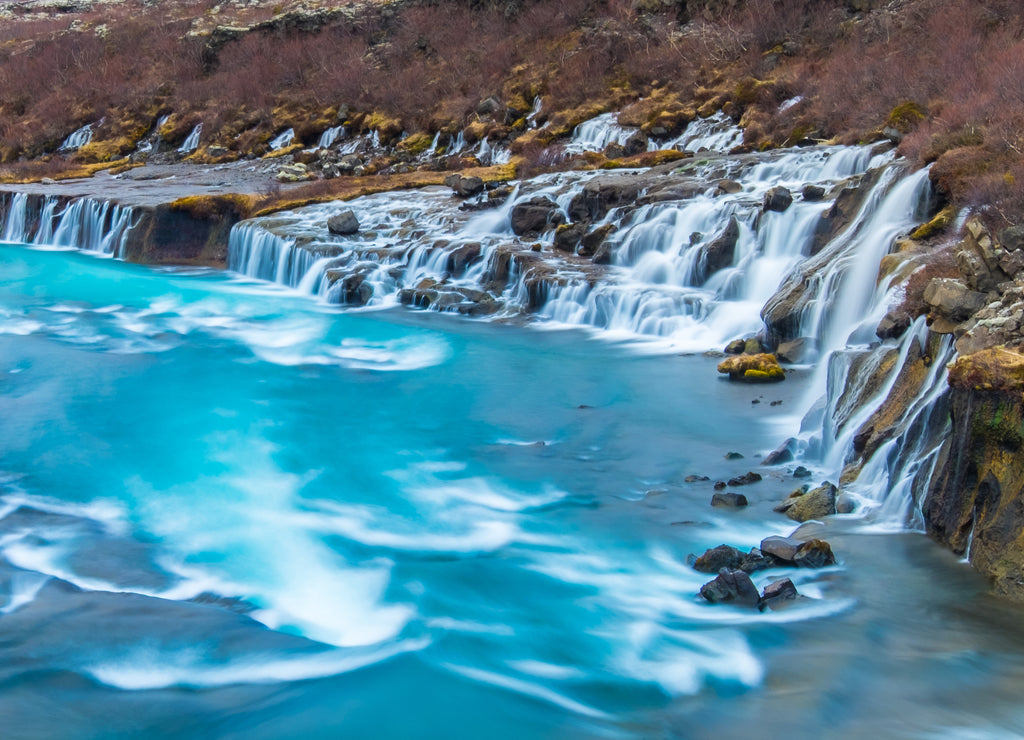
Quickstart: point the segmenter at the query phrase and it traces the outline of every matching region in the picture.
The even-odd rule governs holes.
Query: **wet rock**
[[[582,224],[561,224],[556,229],[553,244],[554,248],[558,250],[570,253],[574,253],[584,234],[585,228]]]
[[[809,478],[812,474],[810,470],[803,466],[798,466],[793,473],[793,478]]]
[[[836,564],[836,559],[829,543],[820,539],[813,539],[801,544],[794,555],[792,564],[804,568],[821,568]]]
[[[908,312],[897,309],[886,314],[880,322],[876,330],[876,335],[881,339],[897,338],[903,335],[909,328],[912,322],[912,318]]]
[[[725,348],[724,352],[729,355],[736,355],[743,354],[745,349],[745,340],[741,339],[731,341]]]
[[[636,200],[640,192],[649,185],[649,178],[641,176],[597,177],[584,185],[582,191],[573,198],[568,210],[570,220],[594,222],[604,217],[610,209]]]
[[[481,245],[478,243],[467,243],[451,251],[448,255],[446,263],[446,269],[451,276],[456,277],[462,276],[470,266],[477,262],[481,256]]]
[[[743,353],[750,355],[755,355],[763,353],[765,349],[762,344],[759,338],[755,337],[752,337],[745,340]]]
[[[764,195],[763,206],[763,211],[770,211],[783,212],[789,208],[793,201],[792,193],[786,188],[782,186],[777,186],[769,189]]]
[[[735,248],[739,238],[740,231],[738,222],[735,217],[731,217],[725,228],[710,242],[701,248],[696,269],[695,284],[699,285],[704,283],[709,277],[723,268],[731,266],[735,257]]]
[[[366,272],[346,274],[337,281],[338,291],[336,300],[343,305],[356,306],[365,306],[373,296],[373,287],[366,280]],[[328,280],[332,279],[329,272]]]
[[[961,281],[950,278],[934,278],[927,285],[924,292],[924,301],[933,309],[946,318],[956,321],[963,321],[986,304],[987,300],[985,294],[972,290]]]
[[[700,590],[700,595],[711,603],[728,603],[754,607],[760,602],[760,594],[748,574],[740,570],[723,569],[714,580],[703,585]]]
[[[837,487],[828,482],[800,496],[788,499],[775,510],[785,514],[789,518],[799,522],[803,522],[820,518],[837,513],[836,507]]]
[[[462,198],[469,198],[480,194],[484,189],[484,184],[481,178],[475,176],[459,177],[454,189],[456,195]]]
[[[775,581],[769,584],[765,587],[760,600],[760,605],[761,609],[777,610],[796,600],[798,596],[798,592],[790,578],[784,578]]]
[[[327,227],[329,232],[336,235],[351,235],[357,233],[360,228],[359,220],[351,209],[347,209],[327,219]]]
[[[711,480],[708,476],[694,475],[689,475],[684,478],[685,483],[703,482]]]
[[[760,544],[760,551],[764,554],[772,557],[783,563],[791,563],[795,557],[800,546],[804,544],[802,540],[790,537],[771,536],[762,540]]]
[[[298,163],[281,166],[278,171],[275,177],[280,182],[287,183],[291,183],[307,181],[315,178],[315,174],[304,164]]]
[[[825,188],[817,185],[807,184],[801,188],[801,196],[804,201],[815,202],[823,200],[825,196],[826,192]]]
[[[745,457],[740,453],[731,451],[731,452],[726,453],[725,458],[727,460],[735,460],[742,459]]]
[[[777,567],[778,563],[773,557],[765,554],[758,548],[752,548],[750,552],[744,556],[739,566],[739,568],[748,574]]]
[[[715,493],[712,498],[711,503],[711,507],[722,508],[740,508],[748,506],[748,501],[745,495],[730,492],[728,493]]]
[[[558,206],[554,201],[545,196],[537,196],[516,204],[511,210],[511,228],[516,235],[522,236],[528,234],[541,232],[551,225],[555,225],[560,222]]]
[[[707,550],[692,562],[692,567],[699,572],[711,574],[718,573],[723,569],[738,569],[746,556],[743,552],[736,548],[724,544]]]
[[[770,453],[762,460],[762,464],[768,466],[783,464],[793,460],[797,442],[795,438],[789,438],[781,445]]]
[[[852,514],[856,509],[856,503],[852,496],[846,493],[840,493],[836,503],[836,509],[838,514]]]
[[[588,257],[592,257],[594,262],[598,264],[607,264],[599,261],[599,255],[604,247],[606,238],[615,228],[613,224],[606,224],[591,231],[583,235],[580,241],[578,252],[581,256]],[[604,249],[604,251],[608,256],[610,262],[610,249]]]
[[[717,191],[722,194],[735,194],[741,192],[743,188],[741,183],[734,180],[723,179],[716,182]]]
[[[623,146],[625,156],[633,156],[647,151],[649,141],[647,135],[641,131],[637,131],[630,136],[626,141]]]
[[[716,481],[713,487],[716,491],[724,490],[727,486],[726,481]]]
[[[750,471],[740,476],[733,478],[728,481],[728,486],[739,486],[748,485],[762,481],[762,476],[756,472]]]
[[[816,345],[813,339],[801,337],[789,341],[781,342],[777,348],[775,354],[779,361],[791,364],[801,364],[807,362],[816,351]]]
[[[757,354],[755,355],[741,355],[729,358],[725,360],[717,366],[718,373],[729,374],[730,380],[748,382],[773,382],[785,380],[785,374],[774,355],[770,354]]]

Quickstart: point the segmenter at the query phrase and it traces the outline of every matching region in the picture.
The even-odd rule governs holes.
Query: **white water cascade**
[[[58,151],[63,152],[74,151],[91,142],[94,133],[93,128],[99,124],[89,123],[76,130],[65,138]]]
[[[181,153],[190,153],[198,149],[203,128],[203,124],[199,122],[192,130],[181,146],[176,150]]]
[[[622,147],[640,129],[621,126],[618,122],[618,113],[604,113],[582,123],[576,127],[570,140],[564,147],[565,154],[576,154],[584,152],[600,152],[613,143]],[[654,150],[658,148],[653,141],[647,145],[648,150]]]
[[[691,122],[683,133],[678,137],[663,144],[661,148],[698,152],[704,151],[719,152],[726,152],[741,144],[743,139],[743,131],[725,113],[719,112],[707,118],[698,118]]]
[[[318,142],[317,148],[322,149],[330,148],[339,139],[344,138],[345,134],[344,126],[338,126],[329,128],[322,133]]]
[[[0,210],[2,229],[2,241],[6,242],[76,249],[123,258],[127,236],[137,222],[132,208],[105,201],[98,201],[84,198],[62,204],[53,196],[44,197],[39,205],[38,217],[34,217],[32,199],[22,192],[11,196],[5,210]]]
[[[294,142],[295,133],[293,128],[289,128],[281,133],[269,142],[269,146],[272,151],[275,151],[289,146]]]

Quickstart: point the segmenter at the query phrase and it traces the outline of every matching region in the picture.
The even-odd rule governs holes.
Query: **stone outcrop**
[[[719,373],[728,374],[730,380],[753,383],[764,382],[777,382],[785,379],[785,374],[774,355],[764,353],[752,355],[739,355],[728,358],[719,364],[717,368]]]

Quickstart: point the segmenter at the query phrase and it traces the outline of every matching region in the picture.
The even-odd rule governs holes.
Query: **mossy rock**
[[[913,101],[906,101],[896,106],[891,112],[886,122],[886,126],[891,127],[895,129],[902,134],[908,133],[927,117],[927,111],[925,108]]]
[[[917,241],[925,240],[945,230],[953,220],[955,216],[955,209],[951,204],[944,208],[929,221],[916,229],[911,233],[910,238]]]
[[[719,373],[728,374],[730,380],[752,383],[777,382],[785,379],[785,373],[779,364],[775,355],[767,353],[748,355],[740,355],[728,358],[719,364],[717,368]]]
[[[433,138],[429,133],[414,133],[397,144],[396,149],[414,156],[419,155],[426,151],[431,145]]]

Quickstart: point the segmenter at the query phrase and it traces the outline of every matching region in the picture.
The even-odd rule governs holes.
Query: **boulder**
[[[745,340],[743,353],[750,355],[755,355],[763,353],[765,350],[759,338],[755,337],[752,337]]]
[[[742,459],[745,457],[742,454],[734,451],[730,451],[723,457],[727,460],[735,460]]]
[[[763,201],[763,211],[770,211],[783,212],[789,208],[793,201],[792,193],[786,188],[782,186],[776,186],[771,188],[765,193]]]
[[[781,381],[785,379],[785,374],[774,355],[765,353],[754,355],[740,355],[728,358],[718,365],[717,369],[719,373],[728,374],[730,380],[756,383]]]
[[[336,235],[351,235],[359,232],[360,224],[355,214],[351,209],[347,209],[327,219],[327,227],[329,232]]]
[[[770,556],[784,563],[791,563],[801,545],[804,545],[803,541],[792,537],[771,536],[762,540],[760,544],[760,551],[765,555]]]
[[[740,486],[747,485],[759,482],[762,480],[762,475],[752,471],[733,478],[728,481],[728,486]]]
[[[511,213],[511,228],[516,235],[522,236],[527,234],[538,233],[561,221],[557,203],[545,196],[536,196],[513,206]]]
[[[987,302],[987,296],[983,293],[971,289],[961,281],[950,278],[934,278],[926,286],[923,297],[926,304],[941,315],[954,321],[962,321],[983,307]]]
[[[748,501],[745,495],[731,492],[727,493],[715,493],[712,498],[711,503],[711,507],[722,508],[740,508],[748,506]]]
[[[474,176],[463,177],[459,178],[454,188],[456,195],[462,198],[469,198],[480,194],[484,189],[484,183],[481,178]]]
[[[556,229],[553,245],[555,249],[574,254],[584,234],[584,225],[577,223],[573,224],[561,224]]]
[[[836,507],[837,487],[829,482],[825,482],[824,484],[802,495],[794,497],[788,499],[775,510],[785,514],[789,518],[799,522],[803,522],[820,518],[837,513]]]
[[[740,570],[723,569],[714,580],[703,585],[700,590],[700,595],[711,603],[728,603],[754,607],[760,602],[760,594],[748,574]]]
[[[816,344],[813,339],[805,337],[800,337],[792,340],[781,342],[776,349],[775,355],[780,362],[784,362],[790,364],[801,364],[810,360],[812,355],[816,352]]]
[[[743,552],[736,548],[724,544],[708,550],[693,561],[692,567],[699,572],[711,574],[719,572],[723,569],[738,569],[746,556]]]
[[[316,178],[315,174],[304,164],[298,163],[280,166],[275,178],[280,182],[290,183],[307,181]]]
[[[815,202],[823,200],[825,196],[826,192],[825,188],[817,185],[807,184],[801,188],[801,196],[804,201]]]
[[[647,136],[641,131],[635,131],[626,141],[623,146],[625,156],[633,156],[647,151],[649,141]]]
[[[903,335],[909,328],[912,322],[912,318],[909,313],[903,310],[895,309],[886,314],[879,323],[876,329],[876,335],[881,339],[897,338]]]
[[[723,179],[716,182],[717,192],[723,194],[735,194],[741,192],[743,188],[742,184],[737,181],[728,179]]]
[[[578,252],[581,256],[588,257],[592,257],[596,263],[601,264],[598,260],[598,254],[602,252],[602,248],[608,235],[616,228],[613,224],[606,224],[595,229],[583,235],[580,241]],[[610,260],[610,248],[603,251],[607,253]]]
[[[454,277],[459,277],[465,274],[466,270],[480,259],[481,255],[481,244],[472,242],[459,246],[448,253],[446,263],[446,269],[449,274]]]
[[[767,455],[762,461],[762,465],[769,466],[782,464],[790,462],[794,459],[794,451],[797,446],[797,439],[790,437],[784,443]]]
[[[797,567],[808,568],[821,568],[836,564],[836,559],[829,543],[819,539],[813,539],[801,544],[794,555],[793,562]]]
[[[1006,228],[999,232],[998,237],[999,242],[1003,249],[1011,252],[1024,249],[1024,226],[1019,225]]]
[[[750,552],[744,556],[739,566],[740,569],[747,573],[751,573],[776,567],[779,563],[772,557],[765,554],[758,548],[752,548]]]
[[[593,222],[603,218],[611,208],[635,201],[641,191],[650,186],[650,179],[641,175],[631,176],[601,177],[591,180],[585,184],[581,192],[574,197],[567,211],[571,220]]]
[[[697,262],[694,279],[694,283],[698,285],[702,284],[713,274],[724,268],[732,265],[735,257],[735,250],[740,234],[739,224],[735,217],[731,217],[725,228],[711,241],[702,247]]]
[[[767,585],[764,589],[762,593],[759,606],[762,610],[766,609],[775,610],[782,608],[789,603],[797,599],[798,595],[797,589],[789,578],[784,578],[775,581]]]
[[[724,351],[727,355],[736,355],[743,354],[745,350],[745,340],[741,339],[731,341],[725,348]]]
[[[812,474],[810,470],[803,466],[798,466],[793,473],[793,478],[809,478]]]

